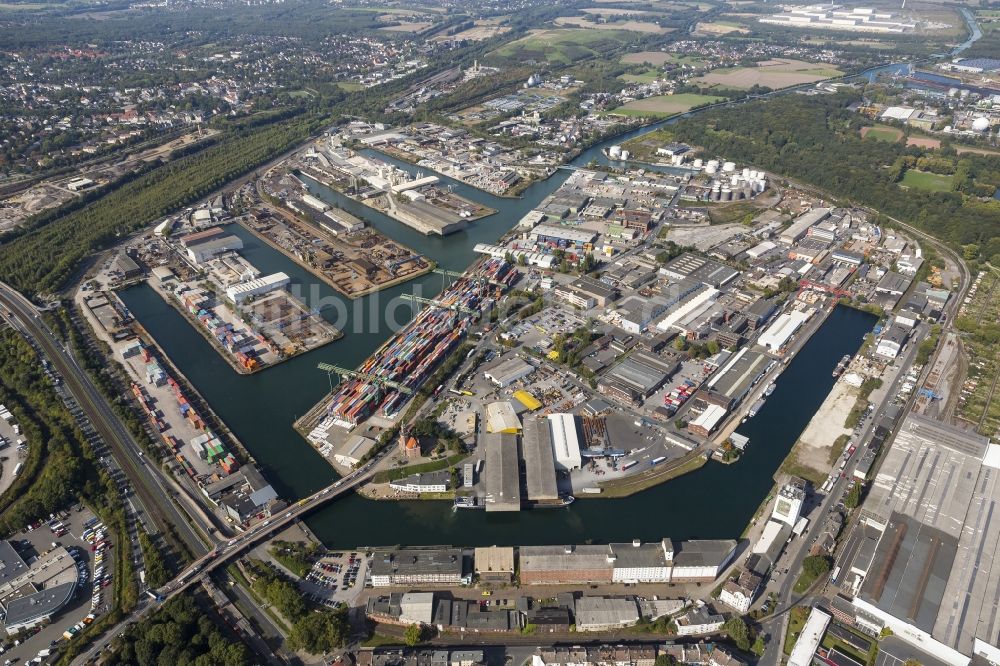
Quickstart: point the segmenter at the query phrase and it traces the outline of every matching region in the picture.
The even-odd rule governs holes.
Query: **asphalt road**
[[[171,495],[159,469],[155,465],[148,465],[140,447],[71,353],[67,352],[39,316],[38,311],[26,298],[5,284],[0,284],[0,303],[9,310],[21,326],[21,330],[35,342],[65,381],[65,385],[104,441],[111,449],[116,460],[128,478],[145,513],[159,531],[166,532],[171,525],[192,552],[198,554],[207,552],[206,539],[196,532],[170,499]]]

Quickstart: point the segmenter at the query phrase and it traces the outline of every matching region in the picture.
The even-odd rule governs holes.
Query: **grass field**
[[[875,126],[864,127],[860,130],[862,138],[870,138],[881,141],[893,143],[897,142],[903,137],[903,133],[901,129],[880,125]]]
[[[714,22],[702,22],[697,25],[697,32],[702,34],[711,35],[723,35],[733,33],[745,33],[749,32],[748,26],[734,21],[718,21]]]
[[[523,38],[504,45],[495,51],[495,55],[511,58],[517,61],[542,60],[552,63],[570,64],[578,60],[596,55],[618,47],[630,38],[629,33],[621,30],[614,30],[581,28],[583,29],[572,29],[537,30]]]
[[[649,21],[627,20],[610,20],[604,24],[595,23],[587,17],[559,17],[555,19],[556,25],[563,26],[572,26],[587,29],[605,29],[610,26],[616,29],[642,33],[657,34],[663,34],[671,30],[667,28],[664,28],[657,24]]]
[[[687,111],[696,106],[721,101],[726,98],[716,96],[685,93],[686,94],[666,95],[656,96],[634,101],[615,109],[612,113],[620,115],[651,117],[664,117]]]
[[[618,77],[621,80],[634,83],[650,83],[657,80],[661,74],[660,70],[653,68],[649,68],[640,73],[627,74],[623,74]]]
[[[906,171],[900,184],[905,187],[935,192],[944,192],[952,190],[953,177],[950,175],[942,175],[910,169]]]
[[[755,85],[776,89],[817,81],[837,76],[842,73],[839,69],[823,63],[811,63],[804,61],[788,59],[775,59],[761,62],[752,67],[723,68],[715,70],[695,80],[697,82],[710,85],[719,85],[726,88],[747,89]]]
[[[348,92],[352,92],[360,90],[365,87],[361,84],[356,82],[350,81],[342,81],[337,83],[337,86],[343,90]]]

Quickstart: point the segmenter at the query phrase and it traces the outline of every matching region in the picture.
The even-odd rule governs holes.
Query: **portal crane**
[[[440,301],[417,296],[410,294],[403,294],[399,296],[404,300],[427,305],[430,305],[444,309],[456,310],[468,315],[477,316],[481,315],[479,311],[463,307],[456,303],[450,304]]]

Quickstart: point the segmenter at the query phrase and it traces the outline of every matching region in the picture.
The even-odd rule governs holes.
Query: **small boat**
[[[774,382],[770,382],[763,392],[764,397],[769,397],[774,391],[776,387]]]
[[[575,497],[571,495],[561,495],[559,501],[560,502],[542,503],[535,503],[532,508],[539,509],[551,509],[567,507],[575,501]]]
[[[850,363],[851,357],[850,355],[844,355],[834,370],[832,374],[833,377],[839,377]]]
[[[485,509],[485,505],[478,502],[477,497],[474,496],[470,497],[456,497],[454,502],[453,509]]]

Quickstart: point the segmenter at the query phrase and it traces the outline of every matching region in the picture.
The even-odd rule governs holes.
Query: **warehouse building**
[[[598,236],[595,232],[585,229],[544,224],[540,224],[532,229],[529,235],[533,242],[553,244],[562,247],[582,247],[587,244],[592,244]]]
[[[521,507],[521,496],[518,451],[516,436],[509,434],[486,434],[485,439],[485,470],[486,489],[485,504],[487,512],[504,511],[519,511]]]
[[[521,430],[521,423],[511,402],[507,401],[498,401],[486,404],[486,428],[488,433],[518,434]]]
[[[689,540],[676,543],[668,558],[672,565],[671,582],[706,582],[715,580],[732,560],[736,553],[737,544],[736,540]]]
[[[345,443],[338,449],[334,452],[334,458],[337,463],[346,467],[352,467],[359,464],[366,454],[372,450],[376,443],[376,440],[358,435],[356,435],[347,439]]]
[[[481,582],[508,584],[512,582],[515,570],[514,561],[514,549],[510,547],[503,547],[493,546],[475,548],[474,555],[475,571]]]
[[[794,645],[787,666],[809,666],[813,663],[814,657],[829,624],[832,618],[829,614],[817,608],[813,607]]]
[[[758,344],[773,352],[777,352],[782,349],[799,329],[812,315],[812,311],[793,310],[780,315],[758,338]]]
[[[401,595],[399,606],[400,611],[399,620],[404,623],[411,624],[429,625],[433,622],[434,610],[434,592],[408,592]]]
[[[282,271],[270,275],[240,283],[227,288],[226,293],[230,300],[238,305],[251,298],[269,293],[282,288],[290,283],[290,277]]]
[[[523,546],[519,548],[520,569],[520,580],[523,585],[542,584],[590,584],[611,583],[613,579],[613,564],[608,546],[594,545],[577,545],[575,546]]]
[[[504,388],[518,380],[528,376],[535,371],[535,367],[517,355],[501,361],[485,371],[483,376],[499,388]]]
[[[448,491],[452,477],[448,470],[440,470],[413,474],[402,479],[394,480],[389,483],[390,488],[403,492],[416,493],[442,493]]]
[[[854,600],[859,625],[873,632],[889,626],[896,636],[919,647],[945,663],[963,666],[977,656],[996,664],[1000,659],[996,636],[1000,635],[1000,569],[992,565],[1000,533],[1000,518],[996,509],[1000,499],[1000,446],[982,436],[912,413],[905,418],[880,467],[861,511],[861,519],[866,526],[881,532],[869,565],[858,556],[851,566],[863,576],[860,592]]]
[[[606,307],[618,297],[618,290],[597,280],[584,276],[567,285],[557,286],[552,293],[558,298],[578,308],[586,310],[595,307]]]
[[[472,577],[465,574],[463,553],[458,549],[397,549],[395,550],[377,550],[373,553],[370,573],[372,586],[379,587],[417,585],[457,585],[467,581]]]
[[[711,259],[688,252],[677,257],[662,268],[661,272],[677,282],[687,279],[719,289],[739,276],[739,271]]]
[[[881,336],[875,350],[875,354],[883,358],[891,360],[896,358],[905,344],[908,334],[907,330],[900,326],[893,324]]]
[[[729,409],[740,403],[763,376],[772,360],[763,353],[744,348],[730,357],[720,369],[710,379],[705,385],[709,391],[706,400]]]
[[[639,621],[640,617],[637,604],[634,598],[623,598],[583,596],[575,603],[575,613],[576,627],[578,631],[610,631],[634,625]]]
[[[679,368],[679,363],[675,360],[667,360],[659,356],[645,352],[635,352],[605,372],[598,383],[598,391],[629,403],[635,403],[648,397],[663,385]]]
[[[824,220],[830,216],[831,209],[827,208],[816,208],[800,216],[786,229],[779,234],[779,240],[784,243],[790,245],[796,243],[806,235],[812,226]]]
[[[575,416],[567,413],[560,413],[548,415],[548,422],[555,460],[556,468],[560,470],[567,471],[582,468],[581,444]]]
[[[534,502],[550,502],[558,500],[559,496],[555,468],[555,458],[550,433],[548,417],[525,419],[521,447],[526,476],[527,500]]]
[[[241,250],[244,246],[242,240],[237,236],[231,235],[212,237],[203,241],[190,244],[186,246],[189,259],[196,264],[200,264],[224,252]]]
[[[673,555],[673,545],[669,540],[665,539],[657,543],[643,543],[636,539],[633,543],[613,544],[609,545],[613,559],[613,568],[612,581],[618,583],[646,583],[669,582],[671,578],[671,568],[668,563],[668,554],[671,559]]]
[[[692,421],[688,423],[687,429],[694,434],[703,437],[707,437],[719,424],[725,416],[727,412],[726,408],[717,404],[708,404],[704,410]]]

